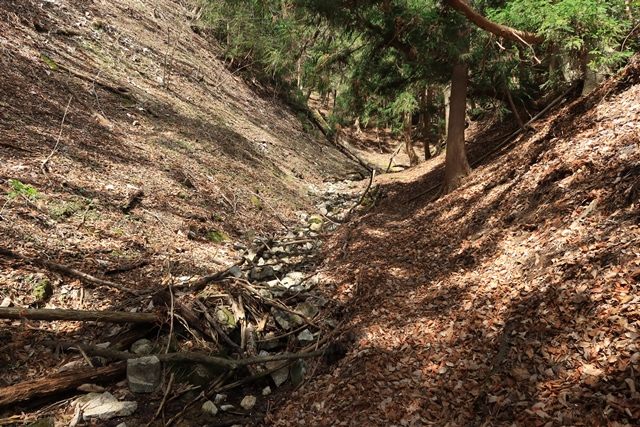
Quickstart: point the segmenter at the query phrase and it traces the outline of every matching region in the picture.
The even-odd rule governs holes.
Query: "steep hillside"
[[[214,242],[220,234],[245,241],[283,227],[280,223],[295,220],[294,212],[310,208],[309,186],[343,178],[356,170],[345,157],[321,139],[307,132],[297,116],[276,100],[262,97],[217,59],[221,49],[209,38],[192,30],[194,2],[162,0],[152,2],[39,0],[0,3],[0,45],[2,49],[0,81],[0,177],[3,194],[11,193],[10,178],[32,186],[39,195],[30,203],[21,198],[5,202],[0,223],[4,246],[43,253],[73,264],[95,253],[118,254],[129,257],[148,256],[161,263],[168,258],[187,269],[207,270],[234,255],[232,247]],[[104,262],[118,262],[116,255],[108,255]],[[145,275],[157,276],[158,268],[150,268]]]
[[[342,338],[346,356],[302,388],[268,419],[275,425],[351,426],[588,425],[638,425],[640,414],[637,373],[640,364],[640,60],[637,56],[631,65],[588,97],[567,104],[504,150],[484,158],[461,189],[443,197],[434,197],[434,192],[415,197],[438,182],[442,166],[437,158],[417,170],[385,180],[383,206],[348,226],[334,237],[327,266],[335,285],[324,290],[343,317]],[[483,147],[487,140],[477,136],[471,148]]]

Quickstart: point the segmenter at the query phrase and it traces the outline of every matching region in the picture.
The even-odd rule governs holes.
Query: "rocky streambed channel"
[[[197,278],[183,277],[162,291],[141,300],[147,310],[165,310],[162,323],[151,328],[133,328],[126,340],[95,345],[73,344],[63,345],[63,349],[80,352],[77,363],[82,363],[90,357],[108,370],[105,376],[121,368],[126,374],[126,380],[104,386],[105,381],[88,381],[77,389],[87,393],[69,402],[74,414],[70,427],[90,423],[123,427],[143,425],[251,425],[258,423],[274,400],[287,398],[287,391],[300,385],[319,365],[335,357],[331,350],[333,335],[338,322],[331,317],[332,305],[319,290],[325,280],[321,265],[324,239],[352,212],[355,205],[362,204],[366,182],[340,181],[309,189],[317,201],[315,212],[298,212],[298,222],[279,235],[256,238],[251,247],[235,246],[243,255],[235,264],[209,276]],[[53,418],[44,418],[31,425],[58,425]]]

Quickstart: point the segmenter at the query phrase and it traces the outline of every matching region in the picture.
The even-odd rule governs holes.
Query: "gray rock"
[[[214,401],[215,404],[219,404],[227,400],[227,395],[225,394],[216,394]]]
[[[127,427],[126,423],[124,422],[121,423],[116,426],[117,427]]]
[[[134,342],[131,346],[131,352],[139,356],[146,356],[152,353],[153,349],[153,345],[151,341],[147,339],[141,339]]]
[[[273,309],[272,313],[274,318],[276,322],[282,329],[287,330],[291,329],[292,317],[287,313],[280,310]]]
[[[97,420],[106,420],[117,417],[131,416],[137,409],[137,402],[133,401],[119,401],[112,395],[108,392],[102,393],[90,393],[76,400],[76,404],[81,406],[84,421]]]
[[[294,362],[291,367],[290,372],[291,382],[293,386],[298,386],[303,382],[306,371],[306,366],[303,360],[299,359]]]
[[[286,288],[290,288],[298,285],[302,282],[305,276],[302,272],[293,271],[288,273],[282,278],[280,282],[282,286]]]
[[[130,359],[127,362],[127,378],[130,390],[135,393],[150,393],[156,390],[160,384],[161,368],[160,360],[155,356],[140,357],[142,358]]]
[[[278,387],[285,383],[289,376],[289,368],[286,366],[271,373],[271,377],[277,387]],[[274,362],[272,363],[268,363],[267,366],[268,369],[271,369],[280,364],[282,362]]]
[[[297,337],[298,341],[302,344],[313,342],[315,340],[314,336],[308,329],[304,329],[303,331],[299,333]]]
[[[208,401],[204,402],[201,408],[203,412],[211,415],[215,415],[218,413],[218,409],[214,402],[207,400]]]
[[[265,396],[267,396],[271,394],[271,388],[268,386],[266,386],[262,391],[262,395]]]
[[[270,279],[276,276],[272,266],[264,266],[262,267],[254,267],[251,271],[249,275],[249,279],[256,281],[261,281],[266,279]]]
[[[319,309],[315,305],[308,301],[306,301],[299,304],[295,307],[295,311],[302,314],[308,318],[312,319],[314,317],[319,313]]]
[[[230,276],[237,278],[243,277],[242,276],[243,274],[241,269],[238,265],[231,267],[228,272]]]
[[[228,404],[224,405],[221,405],[220,408],[223,411],[229,411],[235,409],[234,405]]]
[[[7,296],[7,297],[4,298],[0,304],[0,307],[4,308],[9,307],[10,307],[12,303],[11,298]]]
[[[246,395],[242,400],[240,404],[240,406],[244,409],[248,411],[252,409],[255,405],[257,401],[256,397],[252,395]]]

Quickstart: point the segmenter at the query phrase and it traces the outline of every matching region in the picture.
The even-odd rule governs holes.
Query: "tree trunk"
[[[430,149],[431,143],[436,144],[435,137],[436,131],[435,133],[434,125],[435,121],[433,116],[435,111],[434,104],[434,98],[435,94],[433,86],[427,85],[425,89],[421,94],[421,109],[420,122],[421,132],[424,143],[424,157],[426,161],[432,157]]]
[[[412,115],[408,112],[404,113],[403,123],[405,144],[405,148],[410,162],[410,166],[414,166],[419,164],[419,158],[415,151],[413,146],[412,135]]]
[[[459,186],[463,178],[467,176],[470,172],[470,167],[467,159],[465,147],[465,130],[466,98],[468,75],[468,65],[459,61],[453,68],[451,83],[451,94],[449,116],[446,145],[445,174],[443,186],[443,193],[445,194],[454,190]]]

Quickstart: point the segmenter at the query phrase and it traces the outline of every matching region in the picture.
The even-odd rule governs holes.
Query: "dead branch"
[[[107,383],[111,381],[119,379],[125,375],[126,366],[122,363],[112,365],[96,369],[87,369],[67,371],[61,373],[48,375],[44,378],[23,382],[2,388],[0,388],[0,407],[14,405],[19,402],[27,401],[35,398],[51,396],[58,394],[65,391],[74,389],[83,384],[96,382]]]
[[[371,187],[375,177],[376,172],[375,169],[371,171],[370,179],[366,188],[359,199],[357,203],[350,208],[342,219],[337,218],[326,215],[322,215],[324,217],[332,222],[336,223],[341,224],[348,222],[353,212],[357,207],[361,205],[368,193]]]
[[[304,358],[310,358],[322,356],[324,353],[324,349],[311,352],[285,353],[267,356],[259,356],[235,360],[221,357],[211,356],[202,353],[190,352],[183,352],[160,354],[155,355],[161,362],[172,363],[182,362],[197,363],[214,366],[230,370],[234,370],[241,367],[275,361],[294,360]],[[114,360],[126,360],[140,357],[131,353],[101,348],[96,346],[86,344],[63,342],[54,342],[48,341],[44,345],[53,346],[57,346],[67,350],[74,350],[78,351],[80,349],[88,354]]]
[[[238,353],[242,353],[242,349],[239,345],[229,338],[222,328],[216,320],[216,319],[212,318],[208,312],[207,308],[201,301],[196,299],[195,301],[202,311],[209,324],[215,329],[217,333],[231,348],[235,349]]]
[[[62,134],[64,123],[67,116],[68,112],[73,96],[70,96],[63,115],[61,122],[59,131],[54,147],[50,153],[43,161],[41,164],[42,173],[46,173],[48,170],[47,164],[53,156],[57,150]]]
[[[59,320],[66,321],[96,321],[114,323],[160,323],[160,317],[153,313],[137,313],[127,312],[105,311],[76,310],[66,309],[35,309],[13,308],[0,308],[0,319],[21,319],[34,320],[55,321]]]
[[[147,292],[133,290],[121,284],[99,278],[71,268],[61,264],[56,263],[40,258],[31,258],[5,248],[0,247],[0,256],[4,256],[9,258],[18,259],[30,264],[39,266],[68,276],[73,277],[92,284],[109,287],[134,295],[142,295]]]

